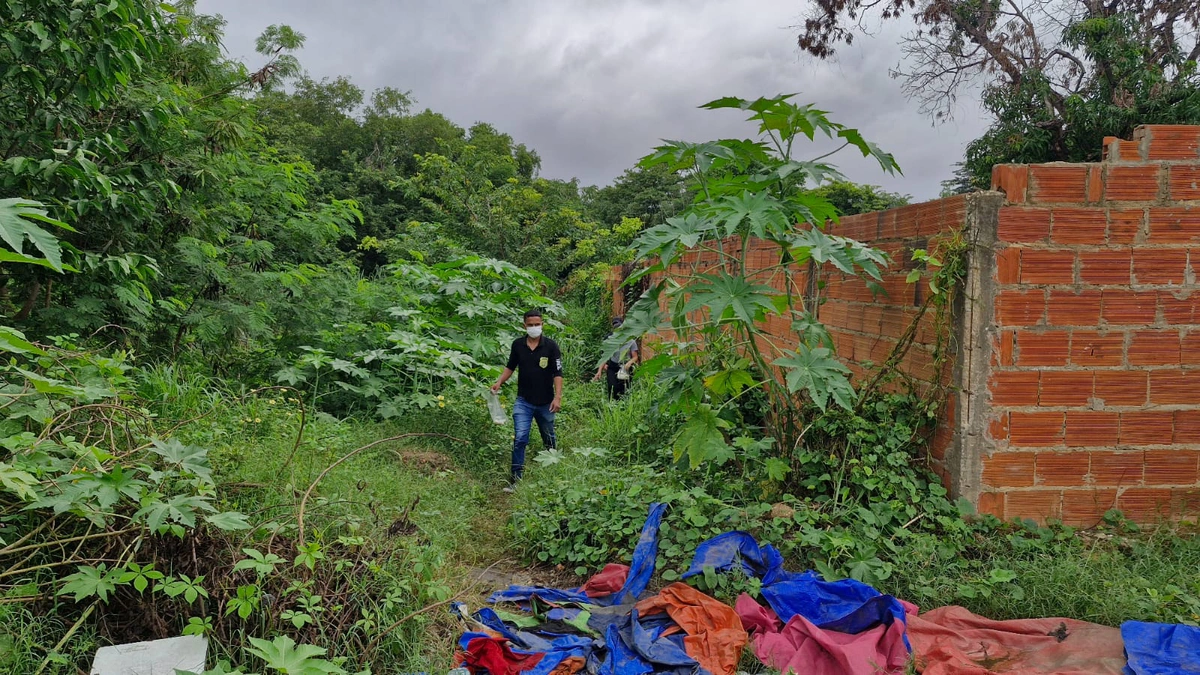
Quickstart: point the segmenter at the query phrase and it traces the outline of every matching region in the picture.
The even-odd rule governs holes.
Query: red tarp
[[[589,579],[581,589],[589,598],[606,597],[621,590],[625,583],[630,571],[630,567],[622,564],[610,563],[604,567],[602,571]]]
[[[544,657],[543,653],[524,655],[514,653],[503,636],[495,638],[477,638],[470,641],[465,652],[459,656],[460,663],[468,665],[473,673],[477,673],[484,668],[492,675],[517,675],[521,672],[532,668]]]
[[[977,616],[961,607],[947,605],[918,616],[914,613],[908,615],[908,636],[916,656],[918,672],[928,675],[984,675],[994,673],[1017,675],[1121,675],[1125,662],[1120,629],[1070,619],[1048,618],[996,621]]]

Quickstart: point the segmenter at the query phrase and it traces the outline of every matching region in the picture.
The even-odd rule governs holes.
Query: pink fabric
[[[623,587],[630,571],[630,567],[622,564],[610,563],[604,567],[602,571],[589,579],[582,588],[585,594],[590,598],[604,597],[617,592]]]
[[[752,648],[761,662],[786,674],[790,671],[805,675],[874,675],[903,673],[908,659],[908,652],[904,643],[905,625],[899,621],[854,635],[820,629],[802,616],[796,615],[783,628],[773,611],[760,605],[744,593],[738,598],[735,608],[744,626],[752,635]]]

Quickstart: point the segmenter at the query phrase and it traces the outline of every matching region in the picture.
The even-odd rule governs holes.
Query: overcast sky
[[[817,62],[796,50],[794,28],[807,8],[803,0],[256,0],[199,0],[199,11],[223,15],[228,22],[224,43],[230,54],[252,65],[262,62],[254,52],[254,38],[270,23],[289,24],[308,38],[298,58],[313,78],[347,75],[366,92],[385,85],[411,91],[421,107],[432,108],[464,126],[484,120],[539,151],[544,177],[578,177],[583,184],[607,184],[663,139],[700,141],[723,137],[750,137],[753,129],[737,112],[697,110],[699,104],[726,95],[749,97],[799,92],[798,101],[814,103],[895,155],[905,175],[888,177],[873,163],[845,151],[834,160],[851,179],[926,199],[935,197],[968,143],[987,126],[971,96],[963,98],[952,122],[934,127],[901,92],[899,83],[887,74],[899,60],[898,40],[907,27],[888,25],[874,37],[857,39],[853,47],[842,49],[836,62]]]

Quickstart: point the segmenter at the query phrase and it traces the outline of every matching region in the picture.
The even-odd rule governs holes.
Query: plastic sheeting
[[[504,590],[493,593],[487,600],[491,603],[507,602],[518,603],[527,602],[534,598],[553,604],[586,604],[609,605],[633,602],[644,593],[655,570],[659,530],[667,505],[662,503],[651,504],[649,515],[644,524],[633,554],[633,560],[623,584],[617,593],[601,597],[591,597],[585,591],[585,587],[566,590],[514,585]]]
[[[1123,623],[1120,630],[1128,663],[1123,672],[1127,675],[1167,675],[1200,674],[1200,628],[1184,625],[1137,622],[1132,621]]]
[[[712,538],[698,546],[688,571],[683,575],[685,579],[702,573],[706,567],[721,572],[729,572],[739,565],[747,575],[759,578],[764,585],[771,585],[786,578],[789,574],[783,570],[783,557],[774,546],[768,544],[760,546],[751,534],[740,531],[731,531]]]
[[[889,675],[903,673],[908,660],[908,651],[904,639],[904,623],[893,621],[856,634],[820,629],[802,615],[796,615],[783,627],[773,611],[761,605],[744,593],[737,601],[736,610],[744,625],[752,634],[752,645],[755,655],[766,665],[783,673],[791,671],[808,675]]]
[[[626,565],[615,563],[610,563],[604,567],[602,571],[589,579],[580,589],[590,598],[599,598],[611,595],[621,590],[629,577],[630,567]]]
[[[644,593],[655,570],[658,545],[658,537],[662,519],[667,507],[666,503],[656,503],[651,505],[648,517],[644,524],[632,557],[632,562],[628,576],[620,591],[611,597],[610,601],[600,604],[620,604],[634,601]]]
[[[997,621],[978,616],[961,607],[948,606],[932,610],[920,616],[910,615],[907,622],[908,634],[916,656],[918,670],[925,675],[984,675],[994,673],[1021,675],[1120,675],[1125,662],[1122,653],[1120,632],[1115,628],[1063,618],[1047,618]]]
[[[644,618],[634,604],[644,593],[655,570],[660,525],[667,505],[653,503],[634,550],[632,566],[611,565],[581,588],[568,590],[516,585],[492,595],[489,602],[515,602],[534,610],[536,599],[554,605],[572,605],[549,609],[536,625],[523,630],[511,625],[492,609],[481,609],[470,618],[483,632],[465,633],[459,645],[467,653],[462,660],[478,675],[491,666],[520,670],[491,675],[572,675],[582,662],[589,673],[600,675],[641,675],[652,672],[679,675],[732,675],[746,638],[732,609],[685,585],[665,597],[656,595],[646,600]],[[557,631],[581,632],[583,628],[605,639],[579,634],[567,635]],[[711,674],[705,663],[721,664],[721,673]],[[671,612],[687,625],[677,623]],[[463,608],[453,608],[461,617]]]
[[[902,673],[909,650],[923,675],[1044,675],[1133,675],[1200,674],[1200,627],[1128,622],[1119,629],[1063,618],[993,621],[973,614],[961,607],[942,607],[918,616],[916,608],[853,579],[827,582],[814,572],[793,573],[784,570],[782,555],[771,545],[759,545],[748,532],[728,532],[699,545],[685,579],[710,569],[727,572],[737,569],[762,580],[762,597],[769,609],[743,594],[735,611],[685,584],[674,584],[638,603],[654,573],[659,530],[666,505],[653,503],[634,552],[632,566],[610,565],[579,589],[514,586],[491,595],[490,602],[517,602],[538,612],[538,617],[503,617],[488,608],[466,618],[464,606],[455,602],[451,609],[474,626],[460,638],[461,660],[477,675],[574,675],[585,669],[590,675],[733,675],[749,629],[755,654],[770,667],[816,675]],[[544,614],[535,599],[553,606]]]
[[[544,655],[540,653],[519,653],[509,647],[504,638],[492,638],[484,636],[477,636],[467,642],[459,659],[460,663],[469,666],[474,673],[484,669],[492,675],[519,675],[536,667]]]
[[[657,613],[666,613],[687,635],[684,639],[685,652],[702,667],[714,675],[734,675],[742,652],[748,640],[746,632],[738,615],[732,608],[685,584],[675,583],[666,587],[659,594],[639,602],[635,610],[642,616],[651,616]]]
[[[687,652],[684,646],[684,636],[666,614],[642,619],[635,609],[630,608],[628,612],[607,626],[605,637],[606,658],[600,669],[600,675],[637,675],[650,672],[686,675],[707,673]]]
[[[691,565],[684,578],[700,574],[708,567],[722,572],[731,570],[740,564],[743,571],[762,580],[762,595],[782,622],[787,623],[796,615],[802,616],[819,628],[854,634],[898,620],[903,624],[906,614],[903,604],[894,597],[885,595],[867,584],[851,579],[828,582],[812,571],[793,573],[783,570],[783,556],[770,544],[760,546],[750,533],[734,531],[720,535],[699,545]]]

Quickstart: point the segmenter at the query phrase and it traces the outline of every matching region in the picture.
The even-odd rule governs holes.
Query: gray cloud
[[[987,126],[973,100],[962,105],[954,123],[933,127],[902,94],[899,83],[887,75],[899,58],[898,40],[903,28],[894,24],[842,51],[837,62],[815,62],[797,51],[792,30],[804,8],[797,0],[614,0],[586,2],[565,0],[455,0],[438,4],[411,0],[357,0],[338,2],[314,0],[199,0],[200,11],[222,14],[228,22],[225,43],[231,55],[254,65],[253,40],[271,23],[287,23],[308,37],[299,59],[314,78],[347,75],[367,91],[387,85],[412,91],[420,103],[464,125],[485,120],[537,150],[543,158],[543,176],[579,179],[585,184],[607,184],[662,139],[704,140],[727,136],[750,137],[754,130],[734,112],[697,110],[697,105],[726,94],[747,97],[799,92],[798,100],[814,103],[895,155],[905,175],[888,177],[872,162],[846,152],[834,160],[854,181],[876,184],[923,199],[934,197],[966,145]],[[827,143],[817,143],[813,155],[829,150]]]

